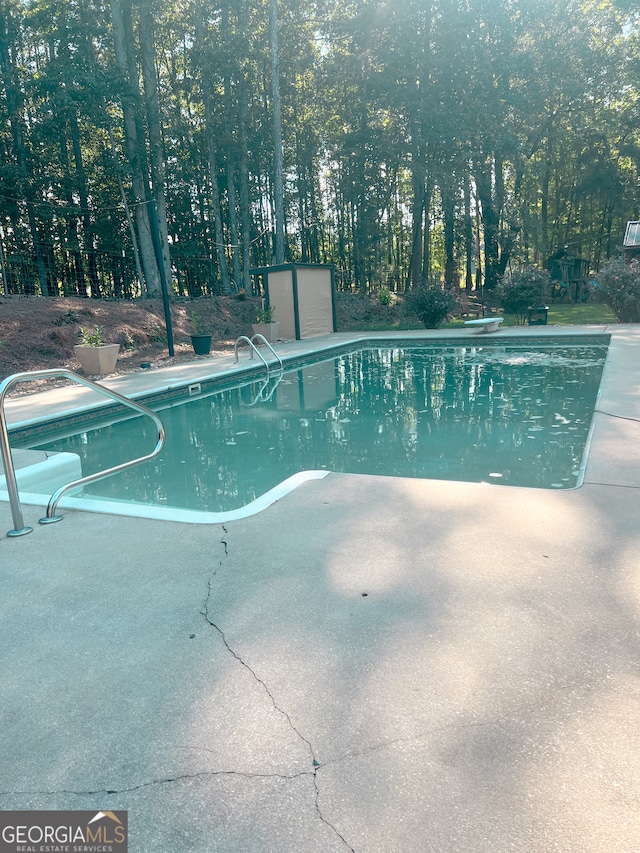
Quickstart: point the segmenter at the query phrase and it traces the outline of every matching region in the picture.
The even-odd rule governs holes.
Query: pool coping
[[[617,377],[625,368],[618,363],[621,343],[637,349],[635,364],[640,363],[640,326],[606,324],[600,326],[546,327],[509,327],[491,335],[457,330],[426,330],[422,331],[336,333],[330,336],[278,344],[276,350],[287,369],[324,354],[330,359],[337,353],[385,342],[399,346],[413,343],[494,346],[509,342],[545,339],[570,341],[580,339],[609,338],[608,350],[597,400],[597,406],[588,435],[578,483],[571,491],[581,487],[589,476],[590,464],[597,432],[616,432],[611,423],[605,425],[597,414],[607,406],[607,417],[624,418],[640,418],[640,405],[632,407],[636,415],[609,411],[617,405],[613,398],[620,392],[609,388],[610,376]],[[191,384],[204,384],[204,393],[244,378],[249,381],[264,370],[262,363],[234,360],[232,354],[199,360],[195,362],[107,378],[102,383],[120,394],[142,402],[184,395],[184,389]],[[263,510],[305,482],[332,473],[327,471],[302,471],[288,478],[254,501],[240,508],[224,512],[204,512],[67,496],[59,501],[60,508],[194,524],[213,524],[247,517]],[[106,413],[115,406],[84,386],[74,385],[7,400],[6,405],[10,436],[23,429],[31,430],[40,423],[68,423],[102,411]],[[19,495],[23,504],[40,505],[50,497],[26,492]],[[8,500],[8,494],[0,489],[0,500]],[[601,467],[594,466],[602,477]],[[60,412],[60,403],[67,406]]]

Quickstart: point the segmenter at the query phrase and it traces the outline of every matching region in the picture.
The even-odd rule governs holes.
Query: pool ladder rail
[[[259,402],[266,402],[271,398],[275,390],[282,379],[284,369],[282,360],[272,346],[262,334],[256,333],[250,338],[246,336],[240,336],[236,341],[234,345],[234,362],[238,363],[238,344],[241,342],[246,342],[250,350],[250,357],[252,360],[255,352],[259,357],[265,366],[267,372],[267,376],[258,393],[250,405],[255,405]],[[256,340],[266,345],[277,360],[277,373],[274,383],[265,396],[265,392],[269,385],[272,374],[270,365],[258,348],[255,343]]]
[[[241,336],[235,341],[234,348],[234,362],[238,363],[238,344],[241,342],[246,342],[250,349],[250,358],[253,359],[254,351],[259,357],[265,366],[268,376],[270,373],[270,368],[269,364],[254,342],[257,340],[267,346],[278,362],[279,370],[283,371],[283,362],[273,347],[262,334],[256,333],[250,338],[246,336]]]
[[[94,482],[151,459],[158,455],[164,446],[165,436],[164,426],[157,414],[150,409],[95,382],[66,369],[61,368],[13,374],[0,382],[0,447],[13,521],[14,529],[8,531],[7,536],[15,537],[27,534],[34,529],[24,524],[11,451],[4,407],[4,402],[10,388],[19,382],[56,378],[65,378],[89,388],[152,419],[158,429],[158,438],[154,450],[149,454],[75,480],[61,486],[55,491],[48,503],[45,517],[40,519],[41,525],[61,521],[63,516],[54,514],[58,503],[67,491]]]

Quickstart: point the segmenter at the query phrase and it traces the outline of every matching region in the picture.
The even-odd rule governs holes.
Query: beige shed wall
[[[269,272],[268,279],[269,302],[271,306],[275,307],[274,320],[280,323],[279,334],[280,339],[296,339],[294,307],[293,297],[292,270],[282,270],[284,271]]]
[[[330,269],[310,269],[298,268],[297,273],[298,313],[301,339],[333,333],[333,317],[331,275]]]

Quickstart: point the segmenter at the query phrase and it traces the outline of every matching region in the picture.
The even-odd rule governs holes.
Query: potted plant
[[[256,322],[252,326],[254,334],[260,334],[270,343],[276,343],[278,338],[280,323],[272,319],[275,311],[275,306],[268,306],[264,305],[256,311]]]
[[[85,375],[105,375],[114,373],[121,344],[115,343],[108,344],[103,342],[104,327],[97,327],[92,331],[86,328],[80,327],[79,345],[74,346],[75,354]]]
[[[212,337],[206,330],[203,319],[196,311],[191,311],[190,318],[192,328],[191,341],[195,354],[200,355],[206,355],[210,353]]]

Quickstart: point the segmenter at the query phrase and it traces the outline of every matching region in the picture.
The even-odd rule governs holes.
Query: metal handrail
[[[279,365],[279,368],[282,372],[284,369],[282,360],[272,346],[262,334],[256,333],[250,338],[246,336],[241,336],[235,341],[234,348],[234,362],[238,363],[238,346],[239,342],[244,341],[249,345],[250,351],[250,357],[252,360],[254,351],[260,357],[267,370],[267,375],[270,376],[270,368],[268,363],[254,342],[257,339],[264,343],[269,349],[276,359]]]
[[[253,359],[253,353],[256,352],[259,356],[267,370],[267,376],[270,373],[269,366],[266,360],[252,341],[246,336],[241,336],[235,341],[234,348],[234,363],[238,363],[238,345],[240,341],[246,341],[250,348],[250,358]]]
[[[45,517],[40,520],[41,525],[58,521],[63,517],[54,515],[59,499],[70,489],[87,484],[112,475],[157,456],[164,446],[165,432],[163,423],[156,413],[144,406],[69,370],[61,368],[14,374],[8,377],[0,383],[0,445],[13,521],[15,529],[8,531],[7,536],[19,536],[31,532],[33,528],[24,526],[23,518],[10,446],[4,406],[4,400],[10,388],[18,382],[54,378],[66,378],[100,393],[151,418],[158,428],[158,439],[155,449],[149,454],[96,473],[83,477],[59,487],[49,500]]]
[[[270,350],[277,360],[282,371],[284,370],[283,363],[280,357],[276,352],[273,347],[265,337],[259,333],[255,333],[251,339],[251,344],[257,339],[261,340]]]

